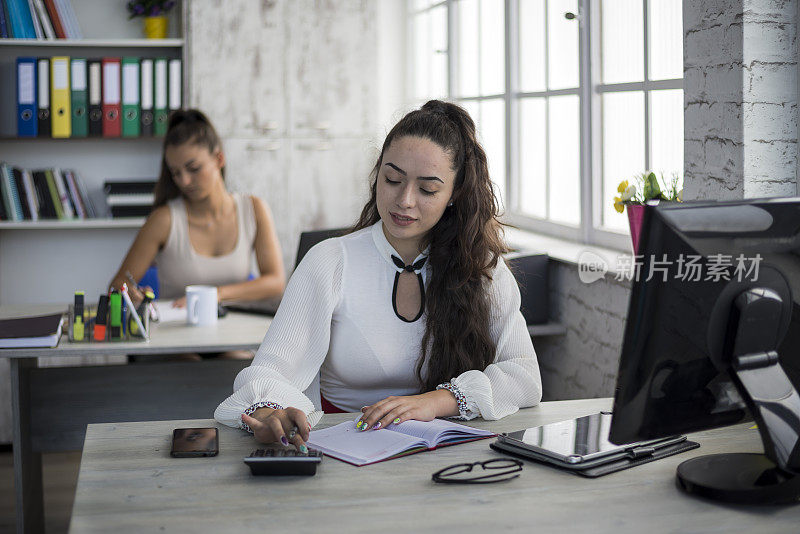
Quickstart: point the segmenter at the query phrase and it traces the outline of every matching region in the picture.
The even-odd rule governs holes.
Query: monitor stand
[[[800,397],[778,362],[777,348],[780,342],[779,328],[783,303],[779,295],[770,289],[754,288],[743,292],[735,300],[726,342],[730,356],[729,372],[758,426],[765,453],[733,453],[702,456],[684,462],[677,467],[677,480],[680,487],[690,493],[721,501],[752,504],[780,504],[800,501]]]

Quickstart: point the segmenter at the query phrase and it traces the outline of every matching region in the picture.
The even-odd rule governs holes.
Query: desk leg
[[[11,358],[11,384],[13,419],[13,452],[16,498],[16,524],[18,533],[44,532],[43,486],[41,453],[32,451],[31,434],[30,370],[37,367],[37,358],[27,358],[23,359]]]

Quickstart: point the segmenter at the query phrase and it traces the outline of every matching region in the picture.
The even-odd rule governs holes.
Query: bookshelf
[[[49,220],[13,222],[0,221],[0,305],[69,302],[75,290],[85,290],[89,301],[97,298],[115,272],[138,230],[144,222],[143,218],[117,219],[101,218],[85,220]],[[100,211],[104,208],[103,181],[111,179],[151,179],[158,176],[162,138],[19,138],[16,134],[16,106],[15,83],[1,83],[0,88],[0,160],[26,169],[58,167],[76,170],[84,182],[91,200]],[[110,56],[159,57],[183,59],[182,95],[185,103],[188,95],[188,70],[186,36],[188,1],[180,1],[170,13],[169,32],[166,39],[144,39],[141,18],[129,20],[125,2],[109,2],[105,0],[71,0],[84,39],[31,40],[27,39],[0,39],[0,79],[16,80],[15,61],[20,56],[63,56],[92,58]]]
[[[51,47],[62,48],[137,48],[182,48],[185,40],[177,38],[157,39],[140,39],[132,38],[130,39],[84,39],[80,40],[68,39],[42,40],[4,39],[0,39],[0,47],[17,47],[29,49],[42,47],[45,48]]]
[[[123,229],[128,228],[137,229],[141,227],[145,220],[143,217],[133,217],[116,219],[106,218],[100,218],[84,220],[54,220],[32,221],[18,221],[12,222],[4,221],[0,222],[0,231],[5,230],[62,230],[73,229],[77,230],[88,229]]]

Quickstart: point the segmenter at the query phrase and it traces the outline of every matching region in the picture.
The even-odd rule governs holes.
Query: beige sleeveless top
[[[256,223],[251,196],[238,193],[232,193],[235,202],[238,230],[238,239],[235,247],[231,253],[220,256],[207,256],[198,254],[194,249],[189,238],[187,214],[183,198],[179,197],[168,202],[171,218],[170,232],[165,245],[155,258],[160,285],[159,299],[174,299],[185,295],[186,285],[198,284],[219,286],[246,281],[251,273],[252,261],[256,231]]]

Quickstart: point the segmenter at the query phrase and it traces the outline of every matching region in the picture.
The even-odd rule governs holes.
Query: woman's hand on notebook
[[[362,408],[363,415],[357,423],[359,430],[377,429],[384,428],[392,424],[396,425],[408,420],[430,421],[437,417],[455,415],[459,413],[454,396],[448,390],[437,390],[417,395],[407,396],[391,396],[376,403]]]
[[[265,444],[279,442],[284,445],[293,444],[301,452],[307,452],[306,442],[309,437],[310,429],[305,412],[296,408],[290,407],[285,409],[276,409],[264,416],[260,414],[258,409],[251,417],[242,413],[242,419],[250,428],[258,441]]]

